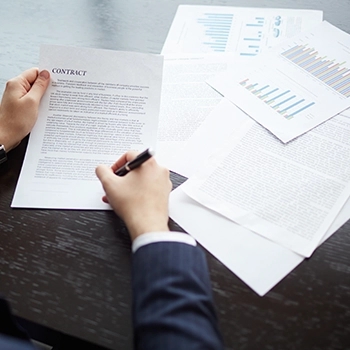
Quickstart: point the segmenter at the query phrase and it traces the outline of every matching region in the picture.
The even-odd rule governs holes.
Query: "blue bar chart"
[[[233,14],[206,13],[202,17],[197,19],[197,23],[203,27],[203,32],[205,40],[203,41],[203,45],[207,46],[211,51],[216,52],[225,52],[229,38],[230,33],[234,16]]]
[[[265,17],[254,17],[244,23],[242,30],[243,36],[242,40],[246,44],[242,46],[240,54],[242,56],[255,56],[260,53],[261,43],[263,35],[263,29],[265,25]]]
[[[318,79],[339,93],[346,97],[350,97],[350,69],[344,66],[347,61],[338,62],[334,59],[328,59],[327,56],[320,56],[317,50],[306,45],[297,45],[281,53],[281,55]]]
[[[327,22],[323,22],[309,32],[302,33],[277,47],[266,52],[263,58],[254,60],[251,65],[240,65],[238,60],[237,68],[233,66],[230,74],[222,74],[209,80],[209,84],[217,91],[227,98],[248,115],[270,131],[283,142],[286,143],[298,137],[350,107],[350,40],[350,36]]]
[[[300,113],[305,111],[312,106],[316,103],[312,101],[308,101],[304,98],[299,96],[289,89],[282,89],[278,87],[268,84],[263,84],[254,82],[250,82],[249,78],[242,80],[239,84],[259,99],[286,119],[290,120],[297,116]]]

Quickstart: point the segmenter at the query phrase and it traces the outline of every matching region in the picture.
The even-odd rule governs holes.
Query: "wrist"
[[[13,149],[17,146],[19,145],[20,141],[18,141],[14,138],[10,138],[12,137],[8,135],[2,135],[0,132],[0,144],[3,145],[7,153]]]
[[[5,162],[7,159],[7,154],[6,150],[4,146],[0,144],[0,164]]]
[[[2,142],[1,138],[0,140],[0,144],[4,146],[6,153],[7,153],[19,145],[20,142],[15,143],[11,142],[7,142],[7,141]]]
[[[143,222],[137,222],[131,223],[133,222],[126,223],[128,228],[131,239],[133,241],[138,237],[146,233],[153,232],[168,232],[169,230],[168,224],[167,220],[163,220],[163,222],[159,222],[151,221],[153,222],[143,220]]]

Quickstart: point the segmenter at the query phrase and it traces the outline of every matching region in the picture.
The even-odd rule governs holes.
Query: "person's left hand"
[[[8,81],[2,99],[0,107],[0,144],[4,145],[6,152],[8,152],[17,146],[21,141],[32,129],[37,119],[38,113],[38,109],[40,101],[49,84],[50,78],[49,72],[45,70],[39,73],[37,68],[32,68],[25,71],[18,76]]]

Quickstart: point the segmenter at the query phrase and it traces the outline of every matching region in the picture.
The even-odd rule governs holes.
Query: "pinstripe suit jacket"
[[[133,255],[133,308],[135,349],[187,349],[222,349],[223,346],[217,323],[207,265],[203,251],[197,246],[195,247],[184,243],[166,242],[159,242],[141,247]]]
[[[161,242],[142,246],[133,255],[133,311],[135,342],[135,349],[160,349],[164,350],[181,349],[189,350],[194,349],[222,349],[223,345],[217,324],[208,271],[204,254],[201,249],[184,243],[166,242]],[[19,338],[9,338],[0,334],[0,349],[28,350],[35,348],[28,342],[21,342],[19,337],[25,340],[26,336],[11,319],[11,315],[6,302],[0,299],[1,316],[3,323],[2,332]]]

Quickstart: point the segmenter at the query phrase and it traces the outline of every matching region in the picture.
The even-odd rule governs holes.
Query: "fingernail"
[[[48,71],[46,70],[44,70],[40,72],[39,76],[45,79],[49,79],[50,75]]]

